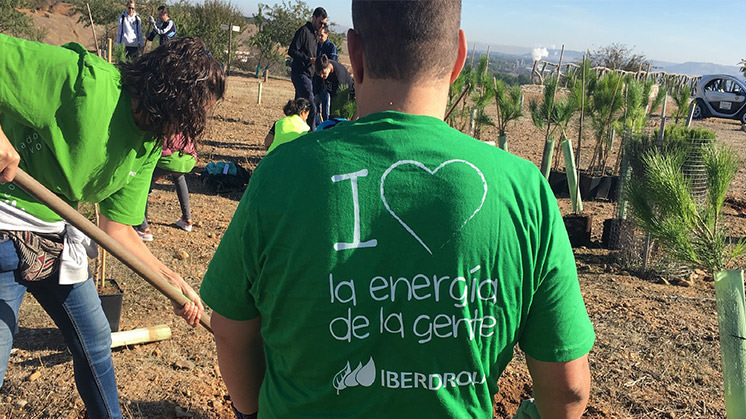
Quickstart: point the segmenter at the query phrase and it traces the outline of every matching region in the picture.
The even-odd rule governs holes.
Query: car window
[[[720,91],[721,89],[721,79],[713,79],[705,85],[704,90],[711,91]]]

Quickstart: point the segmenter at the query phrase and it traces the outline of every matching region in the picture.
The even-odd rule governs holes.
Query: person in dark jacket
[[[315,73],[313,79],[315,106],[319,113],[319,118],[317,118],[317,123],[328,120],[329,116],[329,112],[330,98],[328,92],[323,87],[323,80]],[[329,24],[324,24],[317,32],[317,37],[318,43],[316,56],[318,60],[322,55],[326,55],[330,60],[338,61],[338,56],[337,49],[335,44],[329,40]]]
[[[159,22],[156,23],[155,19],[151,16],[149,17],[150,23],[154,26],[147,38],[151,42],[158,34],[160,45],[162,45],[176,37],[176,24],[170,19],[168,9],[164,4],[158,8]]]
[[[324,24],[317,32],[317,38],[318,42],[317,51],[317,59],[322,55],[326,55],[330,59],[336,61],[338,60],[338,54],[336,46],[329,38],[329,24]]]
[[[345,86],[349,87],[349,91],[350,99],[355,99],[354,80],[344,65],[334,60],[329,59],[326,55],[322,55],[315,64],[316,75],[321,81],[315,94],[322,98],[326,96],[326,103],[322,102],[322,116],[323,120],[329,119],[329,113],[330,103],[337,95],[340,89]],[[323,113],[326,108],[326,114]]]
[[[295,98],[303,97],[311,103],[314,103],[313,75],[314,74],[313,65],[315,64],[317,51],[317,38],[316,33],[323,25],[327,23],[327,13],[324,8],[318,7],[313,12],[312,20],[297,30],[289,47],[288,52],[292,59],[291,72],[291,77],[295,90]],[[316,125],[317,112],[313,106],[307,121],[313,131]]]

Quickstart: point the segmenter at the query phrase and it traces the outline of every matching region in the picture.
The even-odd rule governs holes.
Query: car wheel
[[[743,109],[745,110],[741,113],[740,120],[742,124],[746,124],[746,109]]]
[[[702,103],[701,99],[697,99],[695,103],[695,104],[693,112],[693,119],[702,119],[706,117],[707,116],[705,108],[703,103]]]

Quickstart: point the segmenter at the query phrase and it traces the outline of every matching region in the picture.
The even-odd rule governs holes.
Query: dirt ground
[[[585,202],[585,212],[593,215],[592,246],[575,249],[581,288],[598,339],[589,357],[593,378],[591,399],[585,417],[641,418],[725,417],[723,387],[713,283],[702,275],[680,280],[662,275],[639,275],[620,260],[620,252],[600,248],[603,219],[611,218],[617,206],[614,202]],[[281,106],[294,95],[289,81],[272,79],[263,85],[262,105],[257,105],[258,79],[231,75],[225,100],[217,105],[199,149],[200,162],[188,179],[195,229],[189,234],[171,225],[181,216],[173,185],[167,180],[160,180],[151,196],[149,210],[155,241],[148,245],[154,254],[184,276],[197,289],[200,281],[241,197],[241,191],[216,192],[201,182],[198,174],[208,161],[231,160],[253,170],[264,155],[262,141],[272,122],[282,116]],[[213,337],[202,328],[191,329],[172,314],[167,300],[110,257],[106,275],[116,279],[125,290],[120,330],[165,324],[171,327],[172,338],[160,342],[117,348],[113,353],[122,407],[125,418],[230,418],[229,401],[217,367]],[[75,389],[71,358],[56,327],[31,296],[22,304],[19,329],[0,396],[0,418],[81,418],[85,410]],[[530,379],[519,349],[499,381],[500,393],[495,399],[495,417],[510,417],[522,400],[531,397]],[[541,158],[544,133],[533,126],[529,118],[523,117],[508,129],[510,151],[537,164]],[[742,168],[729,194],[725,217],[736,237],[746,236],[746,219],[740,214],[746,200],[746,168]],[[746,134],[736,122],[710,119],[693,123],[716,131],[718,140],[735,148],[746,160]],[[581,168],[591,159],[591,138],[586,137],[581,154]],[[540,94],[539,86],[525,86],[526,103]],[[564,214],[571,210],[567,199],[557,200]],[[496,140],[497,132],[488,128],[482,139]]]
[[[629,273],[614,252],[600,248],[601,222],[615,211],[614,202],[586,202],[586,212],[593,214],[592,247],[575,249],[581,286],[598,339],[590,357],[594,386],[586,417],[703,417],[724,416],[723,391],[713,285],[701,277],[678,286],[666,284],[661,278],[643,279]],[[281,105],[293,95],[290,81],[272,79],[263,85],[262,105],[257,105],[258,79],[231,75],[226,99],[217,105],[200,148],[200,162],[188,179],[195,229],[189,234],[171,225],[181,216],[172,183],[161,179],[150,198],[150,217],[156,240],[148,245],[155,255],[182,274],[196,288],[240,198],[240,191],[217,194],[201,182],[197,174],[208,161],[232,160],[253,170],[264,154],[261,144],[270,124],[281,116]],[[170,340],[116,349],[113,355],[125,418],[189,417],[194,418],[230,417],[226,392],[216,365],[215,347],[210,334],[201,328],[191,329],[172,315],[166,300],[117,262],[109,259],[106,276],[116,278],[125,290],[120,329],[125,330],[167,323],[173,334]],[[56,328],[31,296],[21,307],[20,328],[0,398],[0,417],[12,418],[29,417],[78,418],[83,414],[83,406],[74,387],[71,359]],[[495,402],[495,414],[502,418],[514,412],[521,400],[530,397],[530,380],[519,350],[500,380],[501,391]],[[524,117],[509,132],[511,152],[538,163],[544,136]],[[718,139],[735,147],[746,159],[746,135],[736,123],[711,119],[694,123],[717,131]],[[746,173],[742,170],[730,195],[729,203],[743,203]],[[738,235],[744,235],[746,223],[732,204],[725,210]],[[559,199],[563,212],[570,211],[567,199]],[[496,133],[490,128],[483,137],[495,139]],[[525,90],[528,97],[538,88],[529,85]],[[580,156],[590,155],[588,142]],[[184,260],[178,258],[180,250],[189,254]]]

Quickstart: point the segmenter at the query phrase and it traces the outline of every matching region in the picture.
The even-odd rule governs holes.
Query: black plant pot
[[[592,215],[586,214],[569,214],[563,217],[564,224],[566,228],[570,242],[573,248],[590,246],[591,242]]]
[[[584,201],[588,201],[601,199],[606,200],[615,201],[616,199],[619,176],[593,176],[584,172],[580,172],[579,183],[581,197]]]
[[[114,279],[105,279],[105,293],[98,294],[99,296],[104,313],[110,326],[111,331],[114,332],[118,331],[120,322],[121,312],[123,297],[123,290]]]
[[[569,198],[569,188],[567,180],[567,176],[565,171],[551,169],[550,172],[548,181],[551,189],[557,198]]]
[[[614,250],[619,250],[619,242],[620,232],[622,225],[623,220],[618,218],[613,219],[608,219],[604,220],[603,224],[602,241],[602,246],[607,249]]]

